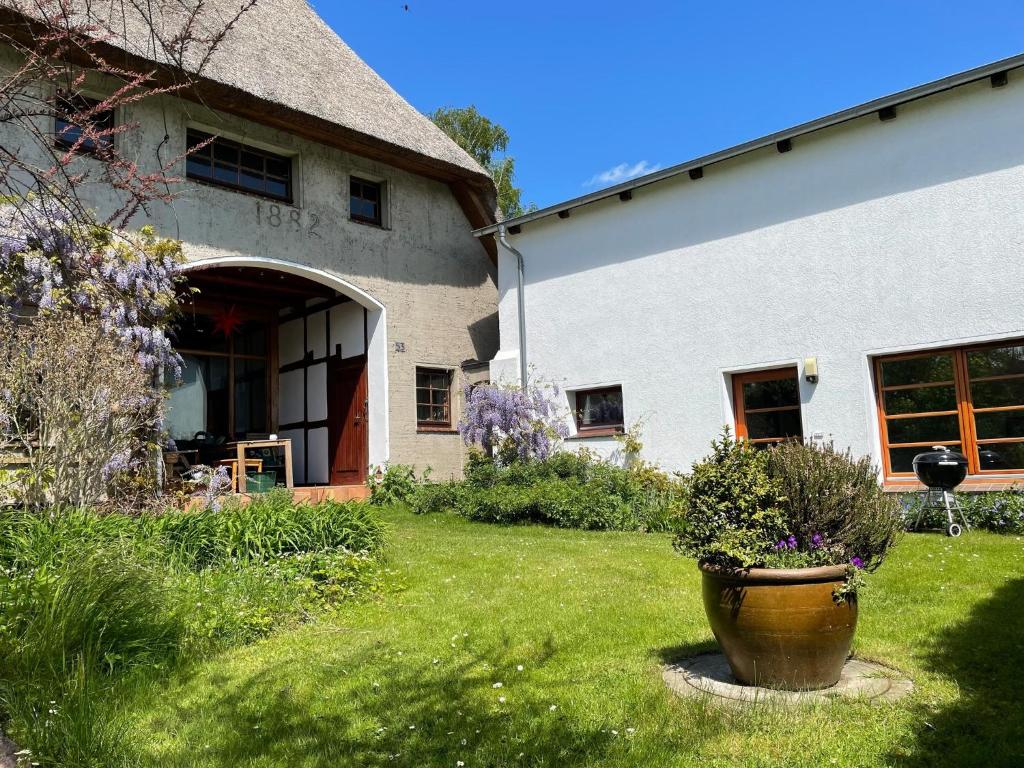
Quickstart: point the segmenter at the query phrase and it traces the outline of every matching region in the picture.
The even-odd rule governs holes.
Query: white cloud
[[[661,164],[650,164],[647,160],[642,160],[633,164],[627,163],[622,163],[595,175],[582,185],[586,187],[609,186],[657,171],[661,168]]]

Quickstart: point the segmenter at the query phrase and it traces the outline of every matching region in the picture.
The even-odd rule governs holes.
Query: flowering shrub
[[[687,506],[674,546],[681,552],[708,563],[729,567],[797,568],[824,565],[847,565],[852,573],[876,569],[903,529],[898,500],[883,492],[869,459],[854,460],[849,453],[836,451],[832,446],[789,442],[761,452],[746,442],[733,440],[727,430],[721,439],[712,443],[712,453],[694,466]]]
[[[555,398],[559,395],[556,385],[542,385],[534,383],[529,385],[525,391],[520,387],[508,385],[487,385],[469,386],[465,388],[466,408],[458,427],[465,444],[478,446],[496,458],[499,463],[508,465],[514,461],[543,460],[550,456],[560,440],[568,436],[568,427],[559,411]]]
[[[879,566],[888,550],[895,544],[904,528],[898,499],[883,491],[878,481],[878,472],[866,456],[855,460],[848,451],[837,451],[832,444],[815,445],[788,441],[767,451],[769,475],[778,480],[784,498],[782,505],[786,520],[786,551],[794,551],[791,539],[797,543],[795,550],[804,554],[809,564],[849,564],[855,568],[871,571]],[[783,553],[780,541],[775,544],[767,562]]]
[[[24,324],[0,318],[0,443],[22,454],[25,463],[12,482],[13,488],[6,492],[25,506],[38,509],[50,505],[86,506],[97,502],[127,476],[155,466],[152,441],[161,421],[162,395],[153,385],[153,376],[144,369],[137,358],[125,355],[121,344],[102,329],[98,321],[61,313],[41,315]]]
[[[45,198],[34,198],[18,206],[10,204],[0,207],[0,314],[11,317],[32,306],[41,314],[66,313],[99,318],[103,328],[134,356],[145,371],[168,370],[179,373],[181,362],[168,337],[183,258],[179,242],[157,237],[151,226],[132,233],[94,227],[85,229],[68,216],[66,207]]]
[[[51,198],[35,197],[17,204],[0,205],[0,444],[26,455],[28,462],[18,476],[14,496],[27,506],[94,504],[156,464],[154,448],[162,424],[163,398],[160,373],[180,374],[181,362],[168,337],[182,258],[178,242],[157,238],[150,227],[133,234],[82,225],[67,215],[67,208]],[[150,490],[155,486],[151,478],[145,484]]]

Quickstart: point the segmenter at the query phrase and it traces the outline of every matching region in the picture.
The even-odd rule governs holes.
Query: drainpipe
[[[505,224],[499,224],[497,229],[499,243],[507,250],[515,256],[517,261],[517,307],[519,334],[519,356],[520,380],[522,391],[526,392],[528,375],[527,366],[525,310],[524,297],[524,260],[522,254],[507,242]]]

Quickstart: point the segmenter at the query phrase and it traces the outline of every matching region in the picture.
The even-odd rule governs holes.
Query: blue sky
[[[483,0],[406,0],[374,0],[313,0],[318,11],[353,49],[415,107],[424,112],[440,105],[474,105],[508,129],[524,199],[543,206],[573,197],[655,168],[670,165],[914,85],[1024,51],[1024,5],[996,0],[983,3],[877,1],[784,3],[722,2],[582,2],[555,0],[497,4]]]

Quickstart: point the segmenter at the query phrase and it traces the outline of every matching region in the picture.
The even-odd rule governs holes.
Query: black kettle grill
[[[969,527],[953,491],[967,477],[967,458],[962,454],[951,450],[944,446],[934,446],[931,451],[916,455],[913,460],[913,468],[917,477],[926,488],[922,496],[922,504],[913,527],[914,531],[918,528],[926,512],[936,509],[942,510],[946,513],[947,523],[946,533],[950,536],[960,536],[964,528]],[[959,516],[962,526],[956,522],[955,515]]]

